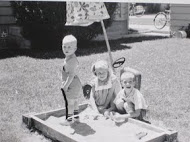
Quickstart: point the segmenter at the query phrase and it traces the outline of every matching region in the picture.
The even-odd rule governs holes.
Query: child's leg
[[[78,115],[79,113],[79,105],[78,100],[75,100],[74,103],[74,115]],[[75,116],[74,118],[79,119],[79,116]]]
[[[146,123],[151,124],[147,119],[146,117],[147,113],[146,115],[147,111],[148,110],[142,109],[141,108],[140,116],[135,119],[137,119]]]
[[[73,115],[74,107],[74,100],[72,99],[68,99],[68,117],[69,118],[66,118],[68,121],[72,121],[72,118],[70,118],[69,117],[71,117]]]
[[[67,99],[68,105],[68,116],[66,116],[66,120],[65,121],[60,123],[61,125],[68,126],[71,124],[72,124],[73,120],[72,122],[72,117],[71,116],[73,115],[74,107],[74,101],[71,99]]]
[[[116,100],[115,104],[117,109],[117,113],[118,112],[122,114],[126,113],[125,109],[124,108],[124,101],[122,99],[117,99],[119,100]]]
[[[127,113],[131,113],[135,112],[135,107],[133,103],[131,102],[125,102],[124,104],[124,108]]]

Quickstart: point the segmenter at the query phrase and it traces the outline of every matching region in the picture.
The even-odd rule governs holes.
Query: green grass
[[[190,47],[189,49],[190,39],[163,39],[155,40],[149,37],[150,38],[134,38],[137,42],[133,43],[134,39],[123,39],[112,41],[110,42],[114,59],[116,59],[122,56],[126,57],[126,62],[124,66],[129,66],[142,72],[142,80],[141,91],[144,95],[149,105],[149,116],[152,123],[159,126],[173,129],[178,131],[178,137],[180,142],[189,142],[190,137],[190,133],[189,129],[190,125],[190,102],[189,104],[190,96]],[[1,51],[0,70],[0,142],[42,142],[50,141],[37,133],[31,132],[22,124],[22,114],[33,112],[40,112],[60,108],[64,106],[64,101],[60,90],[61,82],[61,70],[64,56],[60,50],[56,51],[41,51],[19,50]],[[100,58],[107,59],[108,55],[106,52],[105,42],[95,42],[88,44],[89,48],[82,48],[83,44],[77,52],[78,58],[81,66],[79,68],[79,75],[83,83],[88,82],[93,78],[91,71],[90,73],[90,68],[93,62]],[[82,97],[81,102],[85,101]],[[127,45],[122,47],[121,44]],[[117,73],[120,72],[118,68]]]

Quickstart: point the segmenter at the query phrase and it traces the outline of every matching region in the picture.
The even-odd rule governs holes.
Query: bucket
[[[174,33],[174,37],[179,38],[186,38],[187,37],[187,33],[184,31],[177,31]]]

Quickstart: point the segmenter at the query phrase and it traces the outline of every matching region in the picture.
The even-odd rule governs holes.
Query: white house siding
[[[171,7],[171,31],[173,31],[184,30],[190,23],[190,4],[172,4]]]
[[[0,33],[4,32],[2,31],[7,32],[9,32],[10,25],[11,26],[15,24],[15,19],[13,15],[13,13],[10,2],[8,1],[0,1]]]
[[[3,24],[15,24],[15,19],[13,15],[13,13],[10,2],[6,1],[0,1],[0,22],[1,26]]]
[[[19,45],[24,41],[23,38],[20,33],[21,29],[20,27],[16,26],[16,22],[14,17],[13,14],[13,9],[12,9],[10,1],[0,1],[0,36],[3,33],[8,33],[9,37],[8,35],[9,42],[11,39],[15,41],[15,42],[19,42],[17,44]],[[5,38],[0,38],[0,49],[6,48],[7,44],[5,44]]]

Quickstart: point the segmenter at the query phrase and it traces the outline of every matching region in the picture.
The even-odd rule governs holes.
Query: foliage
[[[185,30],[187,34],[187,37],[190,38],[190,24],[189,24],[186,30]]]
[[[11,2],[16,20],[17,24],[23,28],[22,33],[23,37],[27,39],[31,40],[33,49],[34,48],[56,48],[61,46],[61,41],[62,37],[68,34],[72,34],[77,37],[78,40],[81,41],[85,40],[89,40],[96,36],[100,33],[102,33],[102,31],[100,23],[95,23],[87,27],[71,26],[65,26],[66,20],[66,2],[55,2],[33,1],[32,2],[26,1],[14,1],[12,2]],[[114,11],[115,11],[116,3],[105,3],[107,8],[110,15],[113,15]],[[113,20],[109,19],[104,21],[106,27],[110,26],[112,21]]]
[[[154,3],[138,3],[143,6],[144,6],[146,11],[145,12],[149,14],[156,13],[160,12],[161,11],[163,10],[161,8],[162,4]],[[165,5],[164,9],[170,9],[170,5],[168,4],[166,5]]]

